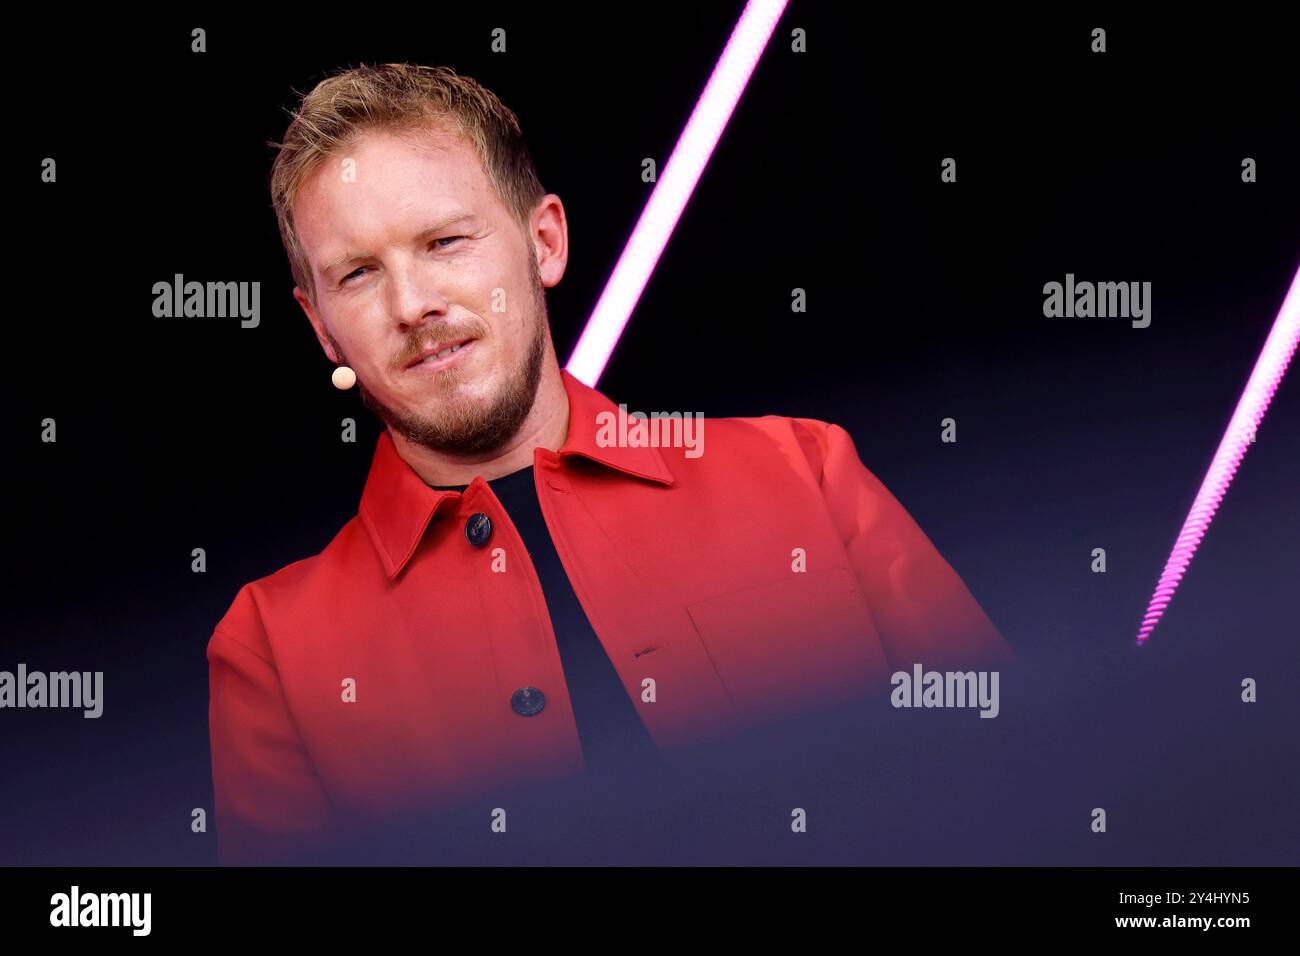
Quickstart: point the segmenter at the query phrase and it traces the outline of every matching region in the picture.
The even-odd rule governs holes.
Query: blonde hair
[[[267,143],[278,150],[271,172],[270,189],[279,229],[295,282],[315,301],[313,275],[293,222],[292,205],[300,188],[326,160],[351,147],[361,133],[368,131],[405,132],[435,126],[465,137],[475,149],[490,182],[516,221],[525,229],[532,211],[545,194],[516,115],[490,91],[470,77],[459,75],[452,68],[405,64],[384,64],[346,69],[326,78],[306,95],[292,117],[282,143]]]

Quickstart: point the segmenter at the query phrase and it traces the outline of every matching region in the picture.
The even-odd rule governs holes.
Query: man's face
[[[314,305],[301,290],[294,290],[322,341],[333,348],[332,359],[355,370],[364,403],[407,440],[439,452],[473,456],[498,450],[519,430],[535,399],[548,342],[544,293],[533,246],[492,187],[471,144],[446,132],[431,129],[407,134],[365,133],[344,153],[330,159],[303,185],[294,203],[295,223],[316,284]],[[431,350],[459,346],[451,355],[425,358]]]

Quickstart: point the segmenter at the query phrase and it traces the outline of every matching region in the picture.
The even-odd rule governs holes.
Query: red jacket
[[[617,412],[616,404],[563,371],[570,410],[568,438],[558,453],[537,447],[533,465],[543,513],[575,592],[661,754],[852,695],[888,696],[890,674],[919,662],[933,669],[1012,661],[1009,649],[958,577],[895,498],[862,463],[846,430],[823,421],[773,416],[706,420],[704,454],[691,458],[682,447],[603,447],[597,442],[598,412]],[[223,863],[244,861],[269,841],[324,832],[338,813],[375,818],[432,800],[456,801],[512,777],[549,778],[582,772],[582,754],[542,589],[515,528],[481,476],[462,493],[431,489],[398,455],[386,430],[379,438],[358,510],[322,552],[241,587],[209,641],[211,744],[219,854]],[[543,690],[542,712],[521,717],[511,695],[525,687]],[[466,534],[467,520],[480,512],[492,519],[490,540],[477,548]]]

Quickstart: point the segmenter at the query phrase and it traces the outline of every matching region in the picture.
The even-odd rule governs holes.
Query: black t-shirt
[[[532,465],[488,482],[521,535],[543,589],[557,643],[588,771],[594,774],[628,771],[642,771],[659,765],[658,753],[615,669],[593,629],[575,593],[553,543],[538,502]],[[437,490],[465,491],[466,485],[433,487]]]

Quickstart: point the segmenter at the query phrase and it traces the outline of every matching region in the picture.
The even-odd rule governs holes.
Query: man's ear
[[[325,353],[332,363],[336,365],[341,364],[340,356],[335,355],[331,343],[326,335],[323,321],[316,311],[310,298],[300,287],[295,286],[292,294],[305,313]]]
[[[538,266],[539,277],[544,288],[551,288],[559,283],[565,271],[568,257],[568,237],[566,216],[563,204],[558,195],[548,192],[534,211],[532,216],[533,230],[531,239]]]

